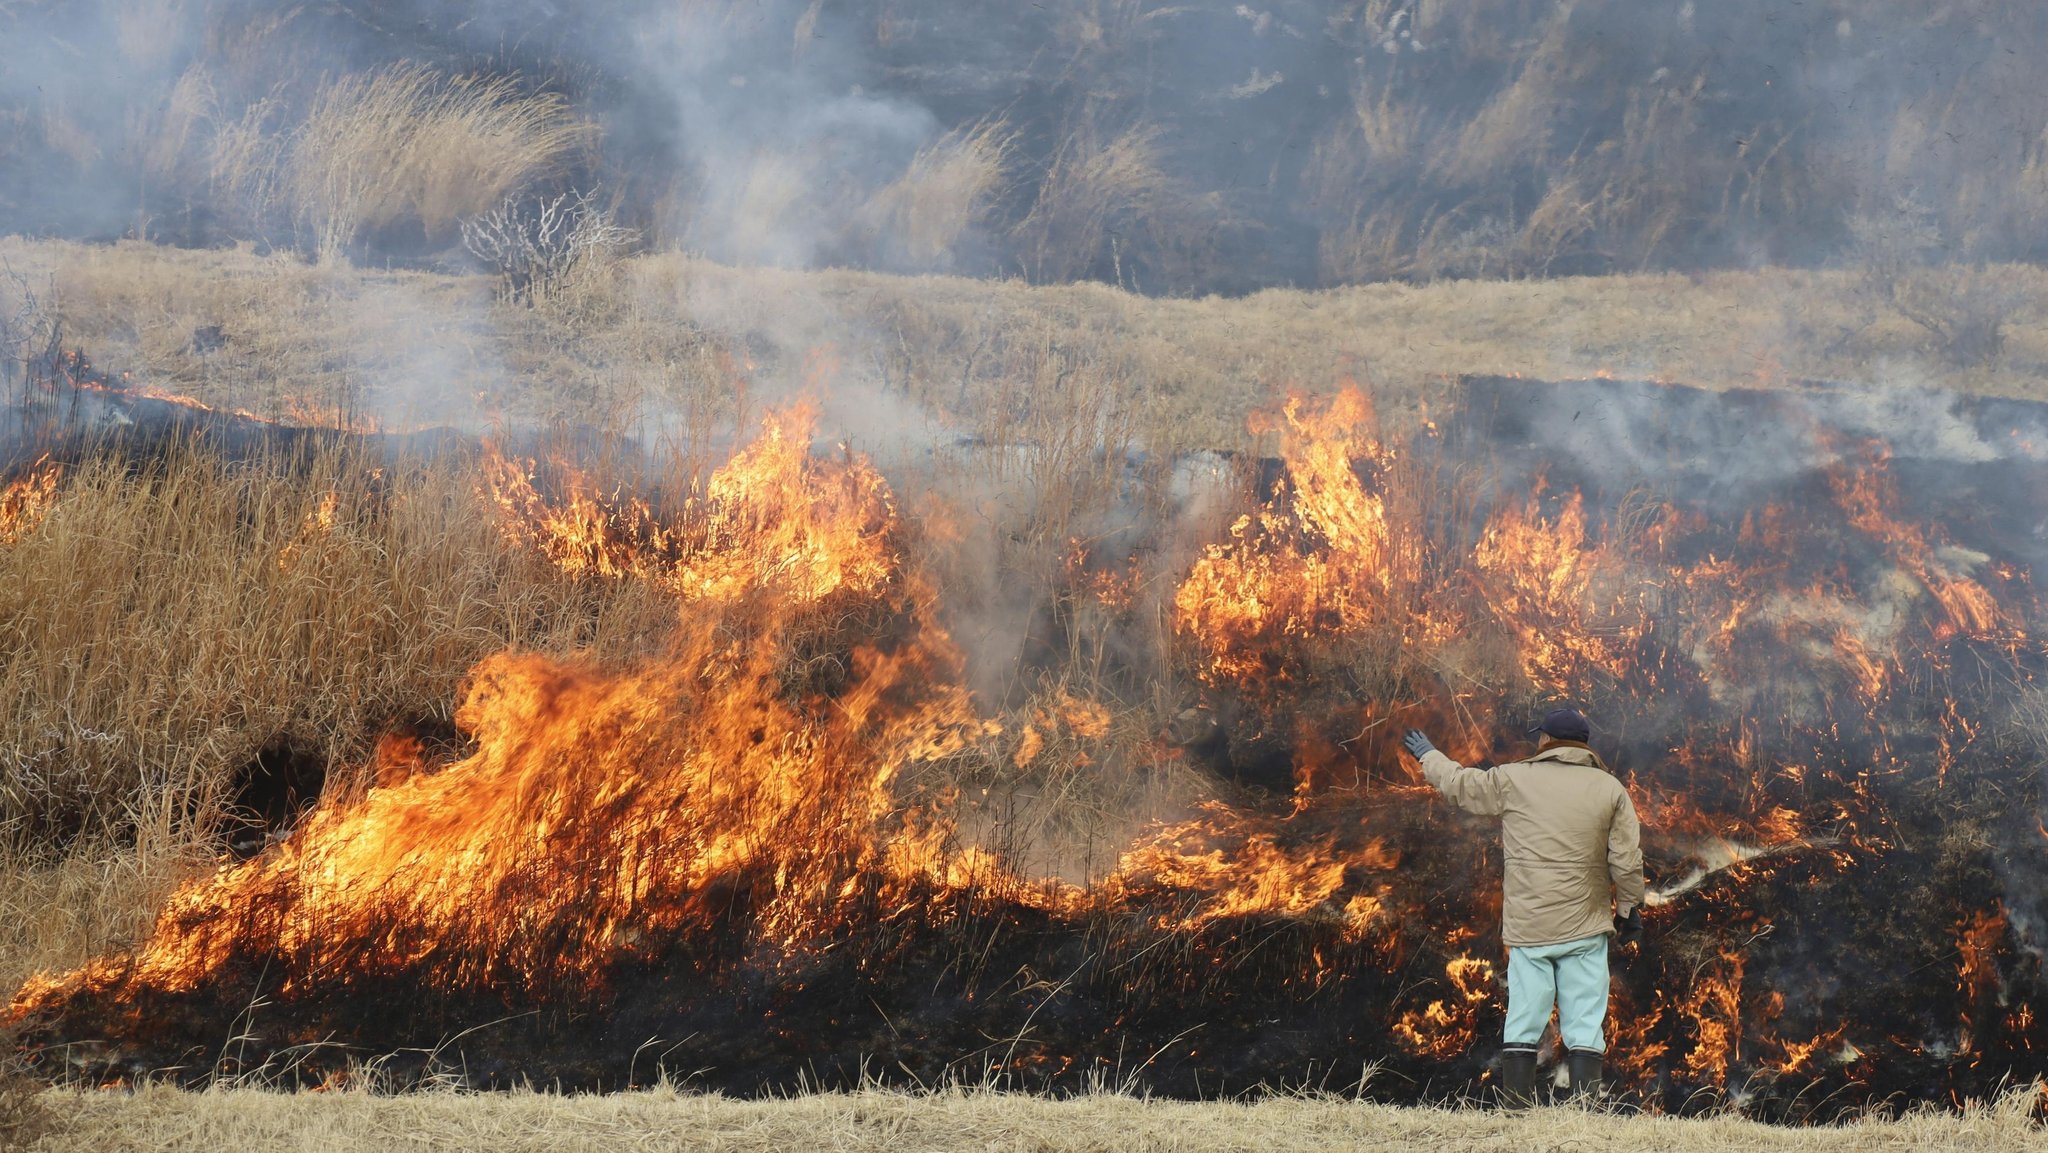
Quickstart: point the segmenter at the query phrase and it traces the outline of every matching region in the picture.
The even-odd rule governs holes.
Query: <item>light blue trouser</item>
[[[1509,1045],[1535,1046],[1540,1040],[1555,1004],[1558,1010],[1562,1039],[1567,1048],[1604,1052],[1604,1024],[1609,998],[1608,935],[1599,935],[1546,946],[1510,948],[1508,970],[1509,1004],[1503,1040]]]

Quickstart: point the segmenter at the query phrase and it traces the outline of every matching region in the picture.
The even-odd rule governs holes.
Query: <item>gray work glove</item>
[[[1406,732],[1402,740],[1403,747],[1413,756],[1419,760],[1428,753],[1437,750],[1430,739],[1422,732],[1416,729],[1411,729]]]
[[[1640,908],[1634,908],[1625,916],[1619,916],[1614,919],[1615,935],[1615,945],[1623,947],[1641,941],[1643,933],[1643,922]]]

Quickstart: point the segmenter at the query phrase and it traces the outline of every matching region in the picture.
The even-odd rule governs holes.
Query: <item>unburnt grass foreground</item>
[[[307,1150],[335,1153],[417,1148],[453,1151],[718,1150],[727,1153],[803,1149],[856,1153],[967,1149],[1025,1153],[1305,1151],[1355,1148],[1396,1151],[1454,1148],[1482,1153],[1575,1148],[1683,1153],[1761,1150],[1783,1153],[1882,1153],[1889,1150],[1944,1153],[2015,1153],[2040,1147],[2041,1131],[2029,1117],[2037,1094],[2024,1090],[1956,1112],[1914,1112],[1902,1117],[1788,1130],[1727,1116],[1680,1119],[1557,1107],[1515,1116],[1474,1108],[1399,1108],[1328,1097],[1282,1097],[1240,1102],[1176,1103],[1102,1094],[1061,1101],[972,1091],[914,1095],[872,1091],[745,1102],[666,1089],[604,1096],[562,1096],[526,1091],[482,1095],[430,1092],[385,1097],[358,1091],[282,1094],[253,1089],[186,1091],[157,1087],[134,1093],[49,1091],[40,1099],[34,1148],[49,1153],[90,1150],[94,1153]]]

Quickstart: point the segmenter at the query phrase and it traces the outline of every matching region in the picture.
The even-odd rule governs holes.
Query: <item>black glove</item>
[[[1418,760],[1436,748],[1428,737],[1418,729],[1409,729],[1402,739],[1403,747]]]
[[[1625,916],[1618,916],[1614,920],[1616,946],[1624,946],[1636,943],[1642,938],[1643,932],[1642,914],[1640,908],[1634,908]]]

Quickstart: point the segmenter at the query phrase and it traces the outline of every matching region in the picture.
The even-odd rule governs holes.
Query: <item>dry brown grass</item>
[[[2002,395],[2046,397],[2048,270],[1999,268],[2000,289],[2023,303],[2003,324],[2000,356],[1958,365],[1928,330],[1872,299],[1857,273],[1792,271],[1375,285],[1315,292],[1276,289],[1240,299],[1156,300],[1092,284],[1041,287],[959,278],[732,268],[669,253],[629,258],[600,283],[540,311],[500,304],[489,278],[321,269],[243,253],[0,241],[0,255],[36,285],[52,276],[68,335],[105,365],[207,400],[286,416],[295,405],[366,412],[392,424],[557,418],[605,425],[641,410],[735,411],[734,366],[752,360],[750,399],[801,386],[812,353],[828,348],[841,366],[837,386],[907,396],[894,423],[934,414],[961,431],[990,434],[1036,407],[1072,407],[1063,396],[1078,380],[1118,397],[1140,442],[1155,447],[1239,444],[1247,413],[1287,387],[1326,389],[1349,377],[1370,385],[1385,413],[1399,416],[1459,373],[1516,373],[1552,379],[1608,374],[1717,387],[1776,387],[1804,378],[1872,384],[1920,383]],[[202,354],[191,336],[209,324],[224,328],[226,347]]]
[[[19,1067],[19,1059],[15,1056],[17,1040],[12,1029],[0,1029],[0,1151],[29,1147],[48,1131],[50,1119],[43,1082],[32,1077]]]
[[[248,1089],[189,1092],[157,1088],[131,1094],[52,1092],[43,1098],[55,1128],[37,1150],[267,1151],[434,1150],[719,1150],[728,1153],[796,1149],[893,1152],[968,1149],[1044,1153],[1363,1149],[1503,1151],[1592,1149],[1703,1153],[1750,1149],[1810,1153],[1916,1150],[1997,1153],[2038,1148],[2041,1133],[2026,1117],[2038,1096],[2024,1092],[1970,1111],[1809,1129],[1775,1128],[1728,1117],[1687,1120],[1636,1117],[1553,1107],[1518,1116],[1472,1109],[1397,1108],[1332,1098],[1280,1098],[1253,1102],[1175,1103],[1106,1095],[1062,1101],[975,1092],[949,1092],[920,1096],[875,1092],[751,1102],[661,1090],[596,1097],[521,1092],[483,1096],[431,1093],[386,1097],[357,1092],[284,1095]]]
[[[919,151],[903,175],[879,190],[864,208],[862,227],[873,234],[882,265],[921,271],[949,271],[969,229],[985,224],[993,201],[1003,192],[1013,158],[1015,135],[1002,120],[998,119],[950,133]]]
[[[478,658],[512,646],[557,651],[594,645],[628,649],[665,616],[655,597],[630,586],[578,587],[504,540],[460,460],[426,464],[374,461],[333,452],[229,465],[197,451],[175,450],[138,468],[110,459],[73,471],[57,504],[37,528],[0,550],[0,737],[8,762],[0,784],[0,828],[18,844],[49,845],[119,830],[144,859],[209,839],[227,814],[234,774],[267,749],[287,748],[337,765],[362,761],[382,729],[395,722],[446,720],[459,679]]]
[[[1082,130],[1068,135],[1046,169],[1031,211],[1011,229],[1020,263],[1034,282],[1060,283],[1098,274],[1106,258],[1113,278],[1123,283],[1123,234],[1146,224],[1150,216],[1164,208],[1173,184],[1163,169],[1158,130],[1139,124],[1110,136]]]
[[[214,864],[213,854],[199,847],[155,845],[145,850],[106,838],[78,843],[60,852],[13,851],[0,856],[0,877],[5,877],[4,893],[0,893],[0,986],[12,991],[35,972],[70,972],[91,959],[138,944],[150,928],[160,903],[177,883]]]
[[[515,77],[449,77],[410,63],[337,78],[322,86],[299,122],[288,128],[274,124],[278,110],[270,104],[254,105],[238,123],[224,127],[215,142],[212,175],[219,186],[240,193],[259,214],[276,213],[295,221],[305,247],[325,264],[346,257],[360,233],[407,220],[418,222],[429,239],[449,237],[460,217],[488,210],[521,186],[556,167],[590,138],[591,127],[576,119],[559,95],[523,92]]]
[[[477,393],[494,394],[506,385],[487,326],[494,284],[486,277],[460,278],[314,267],[288,254],[260,256],[247,252],[187,253],[185,259],[158,259],[171,250],[136,244],[55,247],[0,240],[0,256],[59,312],[69,341],[120,371],[140,370],[146,380],[224,407],[403,426],[426,423],[475,423],[487,416]],[[194,339],[198,328],[221,324],[228,343],[215,351]],[[0,306],[5,306],[9,287],[0,279]]]
[[[695,156],[630,131],[578,169],[620,188],[623,218],[663,242],[684,236],[738,258],[919,268],[1027,269],[1038,280],[1076,272],[1107,281],[1138,267],[1149,290],[1648,268],[1745,267],[1760,257],[1812,265],[1843,256],[1843,225],[1872,201],[1909,188],[1925,198],[1951,255],[1969,261],[2039,258],[2048,198],[2043,99],[2027,70],[2040,36],[2031,4],[1983,0],[1926,11],[1882,3],[1726,54],[1707,47],[1772,20],[1769,0],[1648,14],[1626,0],[1478,5],[1361,0],[1307,18],[1225,0],[1173,5],[1054,0],[987,14],[988,38],[1013,47],[1000,67],[957,53],[933,2],[856,4],[822,26],[820,6],[694,5],[710,34],[766,50],[762,63],[803,72],[821,30],[857,59],[892,61],[880,92],[931,108],[957,143],[1000,116],[1027,142],[1012,165],[937,143],[903,172],[857,177],[797,148],[714,165],[715,194],[695,203]],[[667,79],[605,55],[573,19],[539,23],[506,41],[459,14],[384,27],[371,4],[252,6],[212,0],[99,0],[106,28],[72,82],[20,86],[0,112],[0,155],[34,180],[0,181],[0,207],[72,234],[290,239],[296,226],[308,250],[417,258],[451,214],[494,204],[500,182],[564,124],[553,99],[493,81],[431,80],[413,60],[466,59],[555,78],[571,99],[629,112],[621,123],[659,123]],[[1196,75],[1156,63],[1195,32],[1245,38],[1251,73]],[[45,4],[0,5],[1,34],[56,60],[81,49],[46,34]],[[984,243],[948,250],[947,236],[1001,167],[1008,195],[992,206]],[[348,52],[334,51],[334,19],[380,29]],[[240,216],[218,195],[230,183],[276,213]],[[1323,47],[1301,60],[1268,48],[1279,34]],[[376,70],[320,84],[338,66]],[[408,227],[377,236],[379,217]]]

